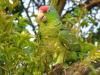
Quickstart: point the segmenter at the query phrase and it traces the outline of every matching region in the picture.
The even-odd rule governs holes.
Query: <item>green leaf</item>
[[[79,17],[80,16],[82,12],[80,8],[78,6],[76,9],[75,7],[74,14]]]
[[[96,24],[96,20],[91,17],[88,17],[90,21],[94,24]]]
[[[84,19],[80,25],[83,26],[88,26],[88,22],[85,20]]]
[[[20,17],[19,16],[19,20],[18,25],[20,26],[24,26],[28,25],[28,22],[26,18]]]

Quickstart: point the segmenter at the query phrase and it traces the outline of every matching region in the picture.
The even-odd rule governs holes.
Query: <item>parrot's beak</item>
[[[44,17],[44,13],[39,11],[38,16],[37,14],[37,19],[41,21]]]

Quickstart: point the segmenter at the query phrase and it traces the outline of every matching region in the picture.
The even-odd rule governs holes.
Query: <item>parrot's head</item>
[[[49,10],[49,6],[41,6],[38,11],[38,14],[37,19],[41,21],[44,21],[42,20],[46,19],[45,15],[48,11]]]
[[[40,6],[38,12],[37,19],[42,22],[46,20],[46,21],[51,22],[52,20],[52,22],[56,20],[56,19],[60,19],[57,17],[59,17],[57,12],[55,8],[53,6],[49,6],[45,5],[44,6]]]

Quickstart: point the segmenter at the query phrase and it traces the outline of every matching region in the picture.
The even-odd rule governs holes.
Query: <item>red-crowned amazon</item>
[[[69,29],[65,27],[64,26],[61,21],[60,18],[60,17],[57,12],[55,8],[52,6],[42,6],[39,8],[39,12],[37,17],[39,25],[39,32],[40,40],[40,44],[39,46],[43,45],[42,46],[43,50],[53,53],[54,56],[52,57],[57,59],[56,60],[55,63],[63,63],[64,59],[65,61],[64,56],[68,56],[66,52],[70,53],[68,52],[69,51],[67,50],[72,51],[73,55],[72,53],[73,58],[75,55],[75,58],[72,59],[75,59],[76,57],[77,55],[73,52],[81,50],[80,49],[79,43],[77,38],[76,38],[75,34],[71,33]]]

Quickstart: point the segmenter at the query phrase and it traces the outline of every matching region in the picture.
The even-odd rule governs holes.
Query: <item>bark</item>
[[[87,65],[83,63],[78,61],[79,62],[76,62],[71,65],[70,66],[68,69],[63,68],[63,65],[62,64],[58,64],[53,67],[51,71],[49,71],[49,75],[88,75],[91,70],[89,66],[90,65]],[[96,73],[95,75],[99,75],[100,71],[100,61],[98,62],[94,64],[95,63],[91,63],[92,66],[94,66]]]
[[[87,67],[83,64],[81,62],[77,62],[73,64],[67,69],[64,69],[62,65],[60,64],[55,66],[55,68],[50,71],[49,74],[50,75],[86,75],[84,74],[88,71],[88,67]]]
[[[94,7],[97,6],[99,6],[100,8],[100,0],[89,0],[83,4],[83,8],[87,9],[88,10],[89,10]]]

